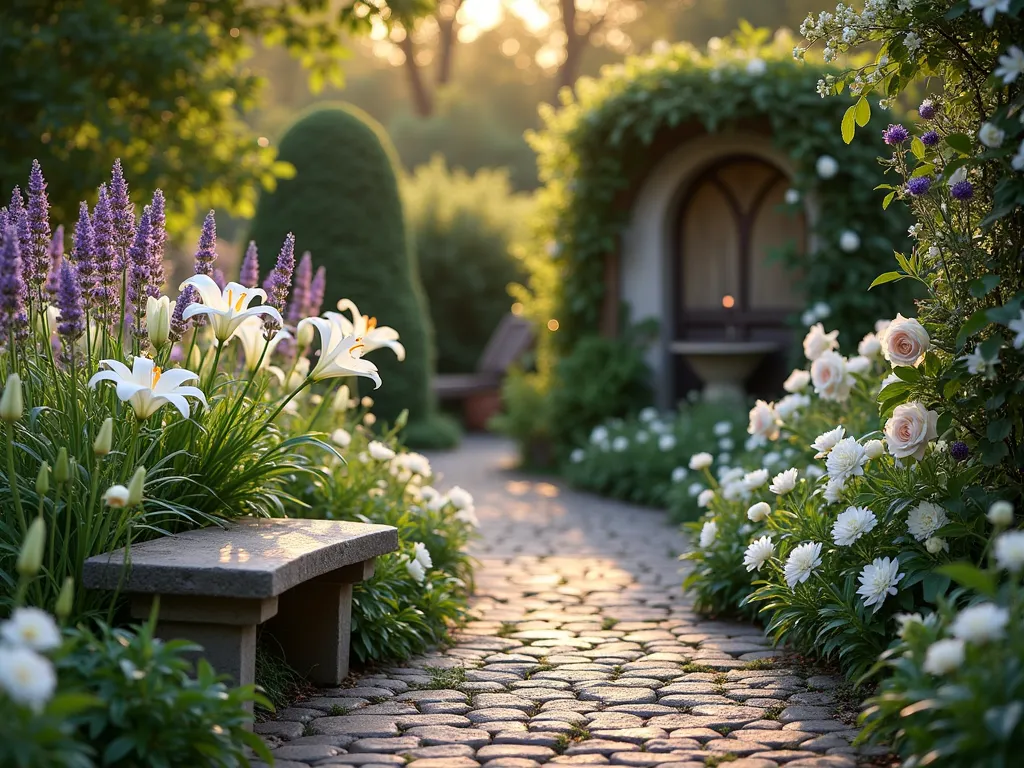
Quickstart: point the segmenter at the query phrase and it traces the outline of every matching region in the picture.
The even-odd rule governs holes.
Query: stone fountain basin
[[[707,401],[716,402],[731,400],[742,400],[744,396],[744,382],[765,356],[779,350],[781,345],[773,342],[715,341],[674,341],[669,346],[671,353],[683,356],[704,385],[703,396]]]

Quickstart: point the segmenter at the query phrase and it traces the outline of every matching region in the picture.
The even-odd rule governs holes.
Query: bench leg
[[[230,675],[235,685],[247,685],[255,683],[256,626],[223,625],[176,621],[158,621],[156,633],[163,640],[182,639],[202,645],[204,650],[198,656],[206,659],[218,673]]]
[[[374,560],[370,560],[296,586],[278,597],[278,614],[267,624],[267,631],[277,639],[288,663],[315,684],[325,686],[337,686],[348,676],[351,633],[351,616],[353,583],[372,576]]]

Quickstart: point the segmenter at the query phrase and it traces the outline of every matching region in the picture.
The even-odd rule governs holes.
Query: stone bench
[[[278,640],[287,662],[317,685],[338,685],[348,674],[352,592],[352,584],[373,576],[375,557],[398,549],[397,529],[388,526],[324,520],[244,518],[227,526],[200,529],[132,545],[127,569],[124,549],[89,558],[84,564],[83,583],[89,589],[117,590],[130,596],[132,617],[148,619],[155,599],[159,597],[158,636],[165,639],[185,639],[203,645],[205,657],[218,672],[228,674],[239,684],[254,683],[257,626],[267,621],[265,629]]]

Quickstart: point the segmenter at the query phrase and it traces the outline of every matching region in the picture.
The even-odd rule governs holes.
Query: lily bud
[[[30,524],[21,548],[16,565],[16,570],[22,577],[31,578],[37,575],[42,564],[46,534],[46,526],[41,514]]]
[[[58,451],[58,453],[53,472],[54,480],[59,484],[65,483],[70,479],[71,469],[66,447],[61,447]]]
[[[11,373],[8,377],[3,393],[0,397],[0,419],[9,423],[17,421],[23,416],[24,408],[22,386],[18,373]]]
[[[108,455],[112,449],[112,431],[113,425],[112,418],[108,417],[104,421],[101,426],[99,433],[93,444],[93,450],[95,455],[100,457]]]
[[[72,612],[74,596],[74,578],[68,575],[65,579],[57,600],[55,607],[55,615],[61,622],[66,621]]]
[[[338,414],[344,413],[348,408],[350,397],[350,391],[348,385],[343,384],[337,390],[333,399],[331,407],[332,412]]]
[[[198,346],[193,345],[190,350],[187,365],[188,370],[195,371],[199,370],[199,369],[202,364],[202,355]]]
[[[169,341],[171,324],[171,306],[169,297],[163,296],[157,298],[147,297],[146,322],[147,334],[154,349],[159,350]]]
[[[297,330],[297,345],[300,350],[306,348],[311,345],[314,340],[315,332],[313,326],[307,323]]]
[[[143,493],[146,475],[146,471],[145,467],[140,466],[135,471],[128,485],[128,497],[127,501],[129,506],[134,506],[140,504],[143,499]]]
[[[42,497],[47,496],[49,489],[49,483],[50,467],[47,461],[43,461],[38,472],[35,485],[37,494]]]
[[[408,417],[409,413],[408,409],[403,409],[400,413],[396,419],[394,426],[396,429],[400,430],[404,428],[408,421]]]

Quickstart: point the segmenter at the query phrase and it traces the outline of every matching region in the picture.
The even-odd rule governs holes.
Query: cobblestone
[[[703,768],[707,759],[738,768],[851,768],[880,749],[859,751],[850,746],[857,731],[833,716],[833,689],[842,681],[827,675],[805,676],[772,660],[778,654],[755,626],[701,618],[681,590],[679,554],[689,545],[662,513],[575,493],[547,481],[509,474],[498,467],[511,453],[505,444],[492,438],[470,438],[461,451],[432,459],[449,484],[457,483],[474,493],[481,524],[473,619],[454,635],[454,647],[352,680],[353,687],[327,689],[280,712],[278,719],[255,726],[285,768],[320,765],[364,767],[409,765],[415,768],[597,768],[608,766]],[[466,681],[452,689],[432,690],[424,668],[464,668]]]

